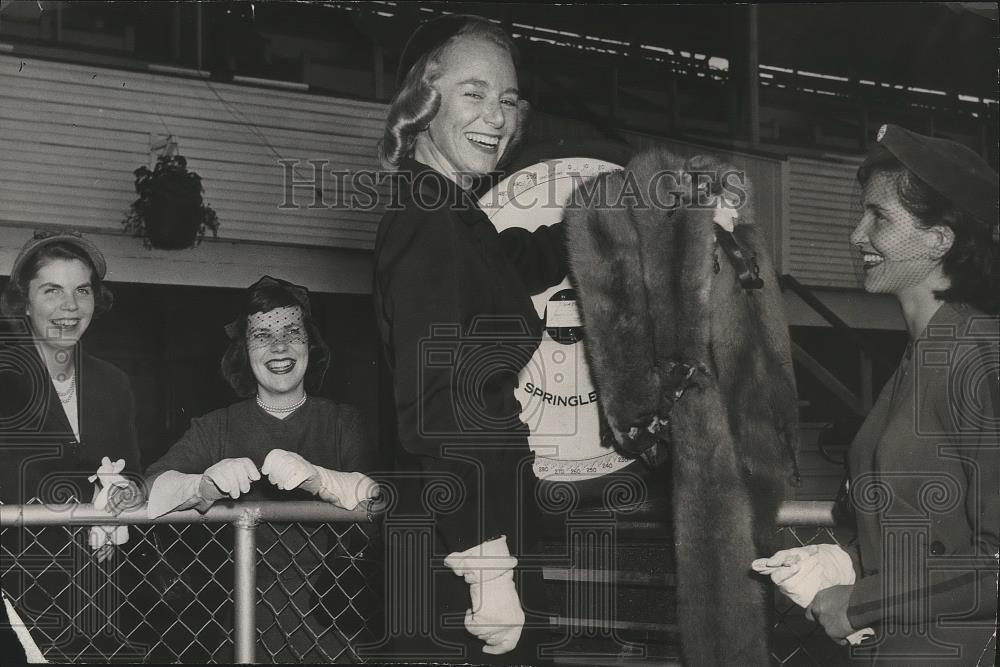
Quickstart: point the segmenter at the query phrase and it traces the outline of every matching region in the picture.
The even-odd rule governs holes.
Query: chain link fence
[[[818,624],[805,618],[803,609],[773,587],[773,611],[771,630],[772,644],[772,664],[781,667],[837,667],[850,664],[848,653],[833,643]],[[854,536],[849,529],[835,525],[832,502],[801,501],[784,503],[778,518],[779,526],[775,549],[784,549],[814,544],[844,544]]]
[[[364,511],[349,512],[323,503],[218,504],[203,515],[189,510],[150,521],[142,508],[113,519],[85,504],[0,506],[0,584],[31,627],[33,637],[51,662],[130,663],[226,663],[247,661],[345,663],[364,662],[353,647],[376,639],[381,608],[381,548],[377,546],[378,530]],[[129,542],[115,548],[112,558],[98,563],[89,542],[91,525],[128,524]]]
[[[350,512],[319,502],[219,504],[203,515],[191,510],[149,520],[142,508],[113,519],[85,504],[0,506],[0,575],[4,592],[30,620],[33,636],[51,662],[130,663],[364,663],[357,648],[383,637],[383,552],[379,527],[365,511]],[[804,618],[802,610],[775,590],[772,632],[774,664],[783,667],[840,665],[836,653],[820,627]],[[829,503],[787,502],[779,519],[778,549],[815,543],[838,543],[846,537],[834,527]],[[128,524],[129,542],[116,548],[113,558],[98,564],[88,543],[91,525]]]

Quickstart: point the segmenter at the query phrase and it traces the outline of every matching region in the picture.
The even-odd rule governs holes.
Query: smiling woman
[[[266,275],[247,290],[238,318],[225,327],[231,342],[221,362],[222,372],[234,391],[244,400],[193,420],[187,432],[146,473],[150,491],[148,510],[151,517],[191,508],[205,512],[213,503],[225,499],[278,500],[320,499],[351,510],[377,493],[373,482],[360,472],[370,470],[372,451],[357,409],[310,394],[319,392],[330,354],[313,320],[307,289]],[[265,567],[259,568],[257,584],[265,603],[258,606],[257,618],[261,645],[274,662],[352,662],[346,640],[336,628],[323,627],[317,616],[321,611],[337,618],[340,609],[325,610],[316,591],[324,590],[322,557],[333,548],[325,530],[309,536],[298,530],[259,532],[258,545]],[[216,656],[215,660],[230,661],[232,656]]]
[[[232,341],[222,361],[222,372],[238,395],[245,398],[255,393],[259,404],[271,405],[278,409],[285,409],[304,400],[307,390],[317,393],[329,361],[329,351],[313,321],[305,289],[265,276],[249,289],[245,316],[227,325],[226,331]]]
[[[494,170],[514,154],[523,139],[529,108],[527,102],[519,98],[515,65],[516,50],[512,41],[501,29],[481,17],[453,14],[426,23],[412,36],[400,61],[401,84],[388,113],[384,136],[379,145],[380,159],[385,170],[398,170],[404,158],[413,156],[415,147],[420,146],[415,158],[466,188],[476,178]]]
[[[433,543],[388,554],[388,564],[395,574],[389,599],[409,602],[392,605],[398,631],[368,656],[374,659],[520,663],[536,664],[548,621],[532,598],[542,591],[540,569],[526,567],[525,556],[534,553],[541,519],[526,425],[521,421],[514,391],[519,373],[540,343],[543,327],[530,296],[561,282],[566,273],[564,224],[540,225],[533,233],[516,226],[499,233],[469,192],[519,146],[528,105],[518,97],[514,43],[500,28],[480,16],[448,15],[422,24],[405,47],[399,70],[406,75],[390,109],[379,151],[383,166],[400,174],[399,206],[389,210],[380,222],[376,240],[374,297],[379,330],[392,373],[399,442],[397,461],[400,512],[424,511],[434,519]],[[433,595],[416,594],[430,580]],[[436,500],[440,495],[456,500],[454,505]],[[441,355],[428,346],[449,346]],[[464,625],[453,623],[449,617],[465,618]],[[438,332],[448,332],[444,340],[434,340]]]
[[[518,98],[516,72],[507,50],[497,44],[482,38],[469,38],[457,41],[442,54],[439,72],[433,84],[440,93],[441,103],[426,132],[417,135],[414,157],[467,189],[479,177],[494,170],[500,158],[518,127]]]
[[[11,270],[11,278],[0,300],[0,307],[11,329],[0,343],[0,448],[4,463],[0,470],[0,503],[21,505],[36,497],[44,502],[91,502],[97,495],[93,484],[87,481],[105,458],[124,459],[126,474],[142,470],[134,422],[134,401],[128,378],[119,368],[83,352],[81,341],[93,320],[111,308],[113,297],[103,282],[107,268],[103,254],[90,240],[75,232],[39,232],[23,246]],[[4,580],[8,597],[49,660],[70,660],[80,650],[79,641],[88,641],[94,632],[71,624],[54,634],[35,633],[34,619],[66,606],[74,590],[70,582],[89,581],[89,568],[98,567],[112,556],[118,546],[101,527],[92,528],[93,560],[70,572],[31,573],[14,568]],[[23,531],[5,530],[3,536],[4,553],[39,557],[67,549],[65,533],[44,533],[34,542]],[[138,484],[131,482],[126,486],[111,488],[107,508],[115,514],[144,501]],[[95,617],[108,624],[114,612],[89,603],[78,619]]]
[[[816,594],[807,612],[835,640],[843,644],[857,631],[872,626],[875,638],[851,653],[861,664],[913,664],[915,657],[934,665],[986,665],[996,646],[997,554],[1000,547],[1000,423],[998,286],[997,205],[1000,195],[997,175],[980,156],[962,144],[884,125],[857,175],[863,190],[864,213],[850,239],[863,258],[865,290],[895,295],[912,339],[896,371],[885,386],[849,448],[850,497],[857,528],[855,541],[845,550],[854,571]]]

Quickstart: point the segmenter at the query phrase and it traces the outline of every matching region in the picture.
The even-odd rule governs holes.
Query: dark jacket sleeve
[[[125,473],[141,474],[142,462],[136,427],[136,404],[128,374],[113,363],[84,354],[80,360],[82,366],[81,375],[80,425],[84,442],[89,446],[92,462],[98,465],[102,457],[107,456],[113,460],[120,458],[126,461]]]
[[[202,473],[211,466],[221,460],[222,444],[222,430],[219,415],[221,411],[217,411],[199,418],[194,419],[186,432],[163,456],[146,470],[147,483],[151,483],[156,476],[171,470],[188,474]]]
[[[939,450],[943,455],[961,460],[964,475],[959,480],[969,530],[967,543],[950,549],[937,564],[933,555],[928,558],[927,567],[934,576],[912,576],[913,563],[901,557],[879,573],[858,579],[854,585],[847,613],[852,626],[858,629],[889,620],[911,622],[933,622],[940,614],[953,614],[964,619],[995,619],[997,614],[998,554],[1000,550],[1000,434],[995,427],[1000,421],[1000,388],[995,381],[986,380],[987,394],[981,403],[948,399],[946,386],[934,387],[943,394],[935,403],[940,423],[949,425],[952,433],[961,433],[954,418],[964,407],[975,412],[974,421],[982,426],[980,430],[944,438]],[[989,352],[981,360],[981,368],[990,368]],[[962,372],[954,367],[952,373]]]
[[[446,364],[426,366],[421,361],[426,341],[437,327],[449,327],[461,332],[465,326],[461,304],[461,286],[456,243],[449,218],[440,215],[422,219],[414,215],[397,222],[396,229],[409,232],[406,239],[398,237],[393,240],[407,245],[387,277],[386,301],[390,312],[390,336],[392,349],[394,390],[401,444],[408,452],[419,455],[440,456],[440,436],[456,434],[458,428],[454,413],[453,368]]]
[[[496,476],[498,465],[493,452],[475,445],[475,433],[463,433],[454,410],[459,400],[469,400],[457,385],[457,354],[454,363],[430,358],[424,346],[434,327],[445,326],[461,334],[468,324],[470,306],[463,306],[463,280],[453,222],[446,214],[420,215],[413,213],[395,221],[396,238],[386,239],[386,254],[398,257],[386,274],[379,275],[389,321],[390,352],[394,361],[393,382],[400,443],[420,468],[422,485],[444,491],[441,496],[458,500],[436,514],[435,527],[448,552],[460,551],[505,533],[504,506],[512,507],[513,500],[505,496],[513,492],[514,480],[498,481],[496,490],[484,488]],[[469,446],[463,458],[447,451],[447,444]]]
[[[506,258],[515,267],[531,294],[539,293],[563,280],[568,270],[565,223],[560,222],[550,226],[540,226],[533,233],[518,227],[508,228],[499,234]]]

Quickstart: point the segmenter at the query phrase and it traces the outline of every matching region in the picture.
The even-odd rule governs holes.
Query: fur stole
[[[566,215],[569,258],[587,335],[587,352],[603,410],[618,443],[634,453],[656,438],[666,441],[673,460],[673,501],[678,587],[678,613],[684,659],[687,665],[768,665],[766,587],[751,574],[750,563],[774,536],[774,519],[788,480],[794,475],[798,436],[797,402],[788,335],[777,278],[753,216],[752,193],[738,171],[714,159],[700,156],[685,160],[662,150],[634,157],[624,171],[605,174],[580,188]],[[737,210],[733,237],[759,268],[764,287],[744,290],[732,262],[716,241],[716,209],[701,206],[709,197],[722,195],[720,185],[728,173],[734,191],[746,195]],[[683,174],[709,174],[708,185],[700,195]]]

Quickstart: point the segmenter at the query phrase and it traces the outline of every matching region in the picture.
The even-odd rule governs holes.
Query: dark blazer
[[[374,304],[382,341],[392,373],[399,441],[402,449],[397,468],[417,472],[425,489],[450,487],[453,497],[442,502],[434,522],[440,547],[446,552],[460,551],[505,534],[513,552],[519,526],[516,509],[534,490],[527,426],[518,419],[520,408],[513,396],[518,374],[539,344],[543,326],[529,297],[561,281],[566,274],[565,233],[561,223],[532,232],[512,228],[500,234],[474,200],[456,184],[423,164],[407,158],[400,165],[399,189],[379,225],[375,251]]]
[[[919,656],[935,665],[993,664],[991,639],[997,612],[997,554],[1000,543],[1000,395],[996,377],[998,320],[961,304],[943,303],[924,332],[908,349],[898,369],[885,386],[850,448],[851,494],[859,534],[851,552],[857,575],[847,613],[853,628],[873,627],[877,634],[873,648],[862,653],[877,664],[911,664]]]
[[[94,485],[86,480],[100,465],[102,457],[107,456],[113,461],[122,458],[126,461],[125,473],[141,474],[142,467],[136,433],[134,400],[127,375],[114,365],[81,352],[77,361],[77,391],[80,443],[76,439],[42,360],[31,340],[8,340],[0,343],[0,357],[5,361],[0,370],[0,456],[0,501],[6,504],[21,504],[34,497],[46,502],[69,502],[74,496],[79,502],[90,503]]]
[[[77,397],[80,438],[77,442],[44,363],[26,329],[19,332],[5,331],[0,344],[0,500],[5,504],[23,504],[33,498],[47,502],[92,502],[94,484],[86,479],[98,469],[102,456],[126,461],[125,473],[139,474],[142,470],[134,420],[134,400],[126,374],[111,364],[80,352],[77,361]],[[28,610],[45,608],[46,600],[64,600],[67,573],[58,569],[34,573],[34,585],[28,589],[17,568],[11,568],[4,580],[4,588],[27,623],[31,616]],[[64,547],[66,536],[60,531],[50,529],[29,540],[26,531],[15,530],[3,531],[3,551],[14,555],[28,553],[43,560]],[[4,612],[0,622],[0,664],[23,664],[23,652]],[[24,595],[35,596],[32,602],[25,602]]]

